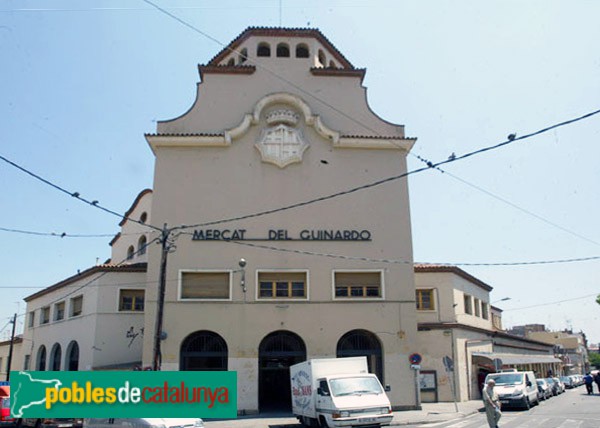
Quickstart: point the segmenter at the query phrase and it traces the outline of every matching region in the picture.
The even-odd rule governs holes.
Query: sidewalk
[[[390,426],[399,426],[413,424],[423,424],[447,421],[464,417],[477,412],[484,406],[481,400],[467,402],[457,403],[458,414],[454,403],[422,403],[422,410],[406,411],[402,411],[394,412],[394,417]],[[297,428],[301,427],[296,418],[286,415],[277,415],[258,415],[250,417],[241,417],[235,420],[205,421],[206,428]]]

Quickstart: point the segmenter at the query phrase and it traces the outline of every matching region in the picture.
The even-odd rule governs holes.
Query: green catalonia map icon
[[[45,406],[46,400],[46,390],[49,388],[54,388],[58,390],[62,383],[59,379],[51,379],[52,373],[46,372],[25,372],[20,371],[16,372],[11,372],[10,378],[11,382],[11,416],[15,418],[30,417],[45,417],[48,413]]]

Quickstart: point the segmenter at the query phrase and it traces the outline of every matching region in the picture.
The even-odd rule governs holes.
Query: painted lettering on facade
[[[265,235],[256,237],[251,237],[246,235],[247,229],[196,229],[193,234],[192,240],[197,241],[371,241],[372,236],[370,230],[338,229],[305,229],[295,233],[291,232],[286,229],[269,229]]]

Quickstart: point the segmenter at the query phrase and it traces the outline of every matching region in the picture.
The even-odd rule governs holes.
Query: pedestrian
[[[598,387],[599,392],[600,394],[600,371],[598,371],[594,377],[594,380]]]
[[[585,383],[588,395],[592,394],[593,392],[593,385],[594,379],[592,375],[588,372],[584,377],[584,383]]]
[[[492,378],[487,383],[487,385],[483,388],[482,393],[487,419],[490,428],[498,428],[498,422],[501,416],[501,405],[497,394],[494,390],[495,382]]]

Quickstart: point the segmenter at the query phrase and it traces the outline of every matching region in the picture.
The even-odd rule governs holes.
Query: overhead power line
[[[54,232],[41,232],[25,230],[16,229],[0,227],[0,231],[39,236],[46,236],[64,238],[99,238],[112,237],[116,234],[69,234],[65,232],[60,233]]]
[[[70,191],[48,180],[1,155],[0,156],[0,160],[5,162],[23,172],[57,190],[91,206],[118,217],[122,219],[131,221],[139,224],[143,226],[157,230],[163,230],[156,227],[118,213],[103,206],[96,200],[91,200],[81,197],[79,192]]]
[[[485,147],[440,161],[436,162],[427,161],[427,166],[402,173],[341,191],[330,194],[280,207],[244,215],[190,225],[182,225],[174,228],[185,229],[203,227],[230,222],[272,214],[297,208],[332,199],[366,189],[371,188],[431,169],[471,157],[483,153],[493,150],[542,134],[551,130],[577,122],[591,117],[600,113],[600,109],[578,117],[552,125],[531,133],[515,138],[510,138],[500,143]]]
[[[598,295],[598,293],[595,293],[587,295],[584,296],[567,299],[551,302],[544,303],[517,308],[507,309],[503,310],[503,312],[523,310],[533,308],[558,304],[567,302],[580,300],[585,299],[592,297],[594,297]]]
[[[330,253],[321,253],[317,252],[285,248],[253,243],[245,241],[237,241],[231,240],[222,242],[232,243],[249,247],[257,248],[272,251],[298,254],[310,256],[314,256],[375,263],[390,264],[413,264],[412,261],[393,259],[381,259],[358,256],[353,256]],[[600,256],[591,256],[589,257],[531,261],[503,262],[482,263],[462,262],[414,262],[414,264],[426,265],[465,266],[479,267],[484,266],[523,266],[534,265],[571,263],[589,261],[600,260]]]

